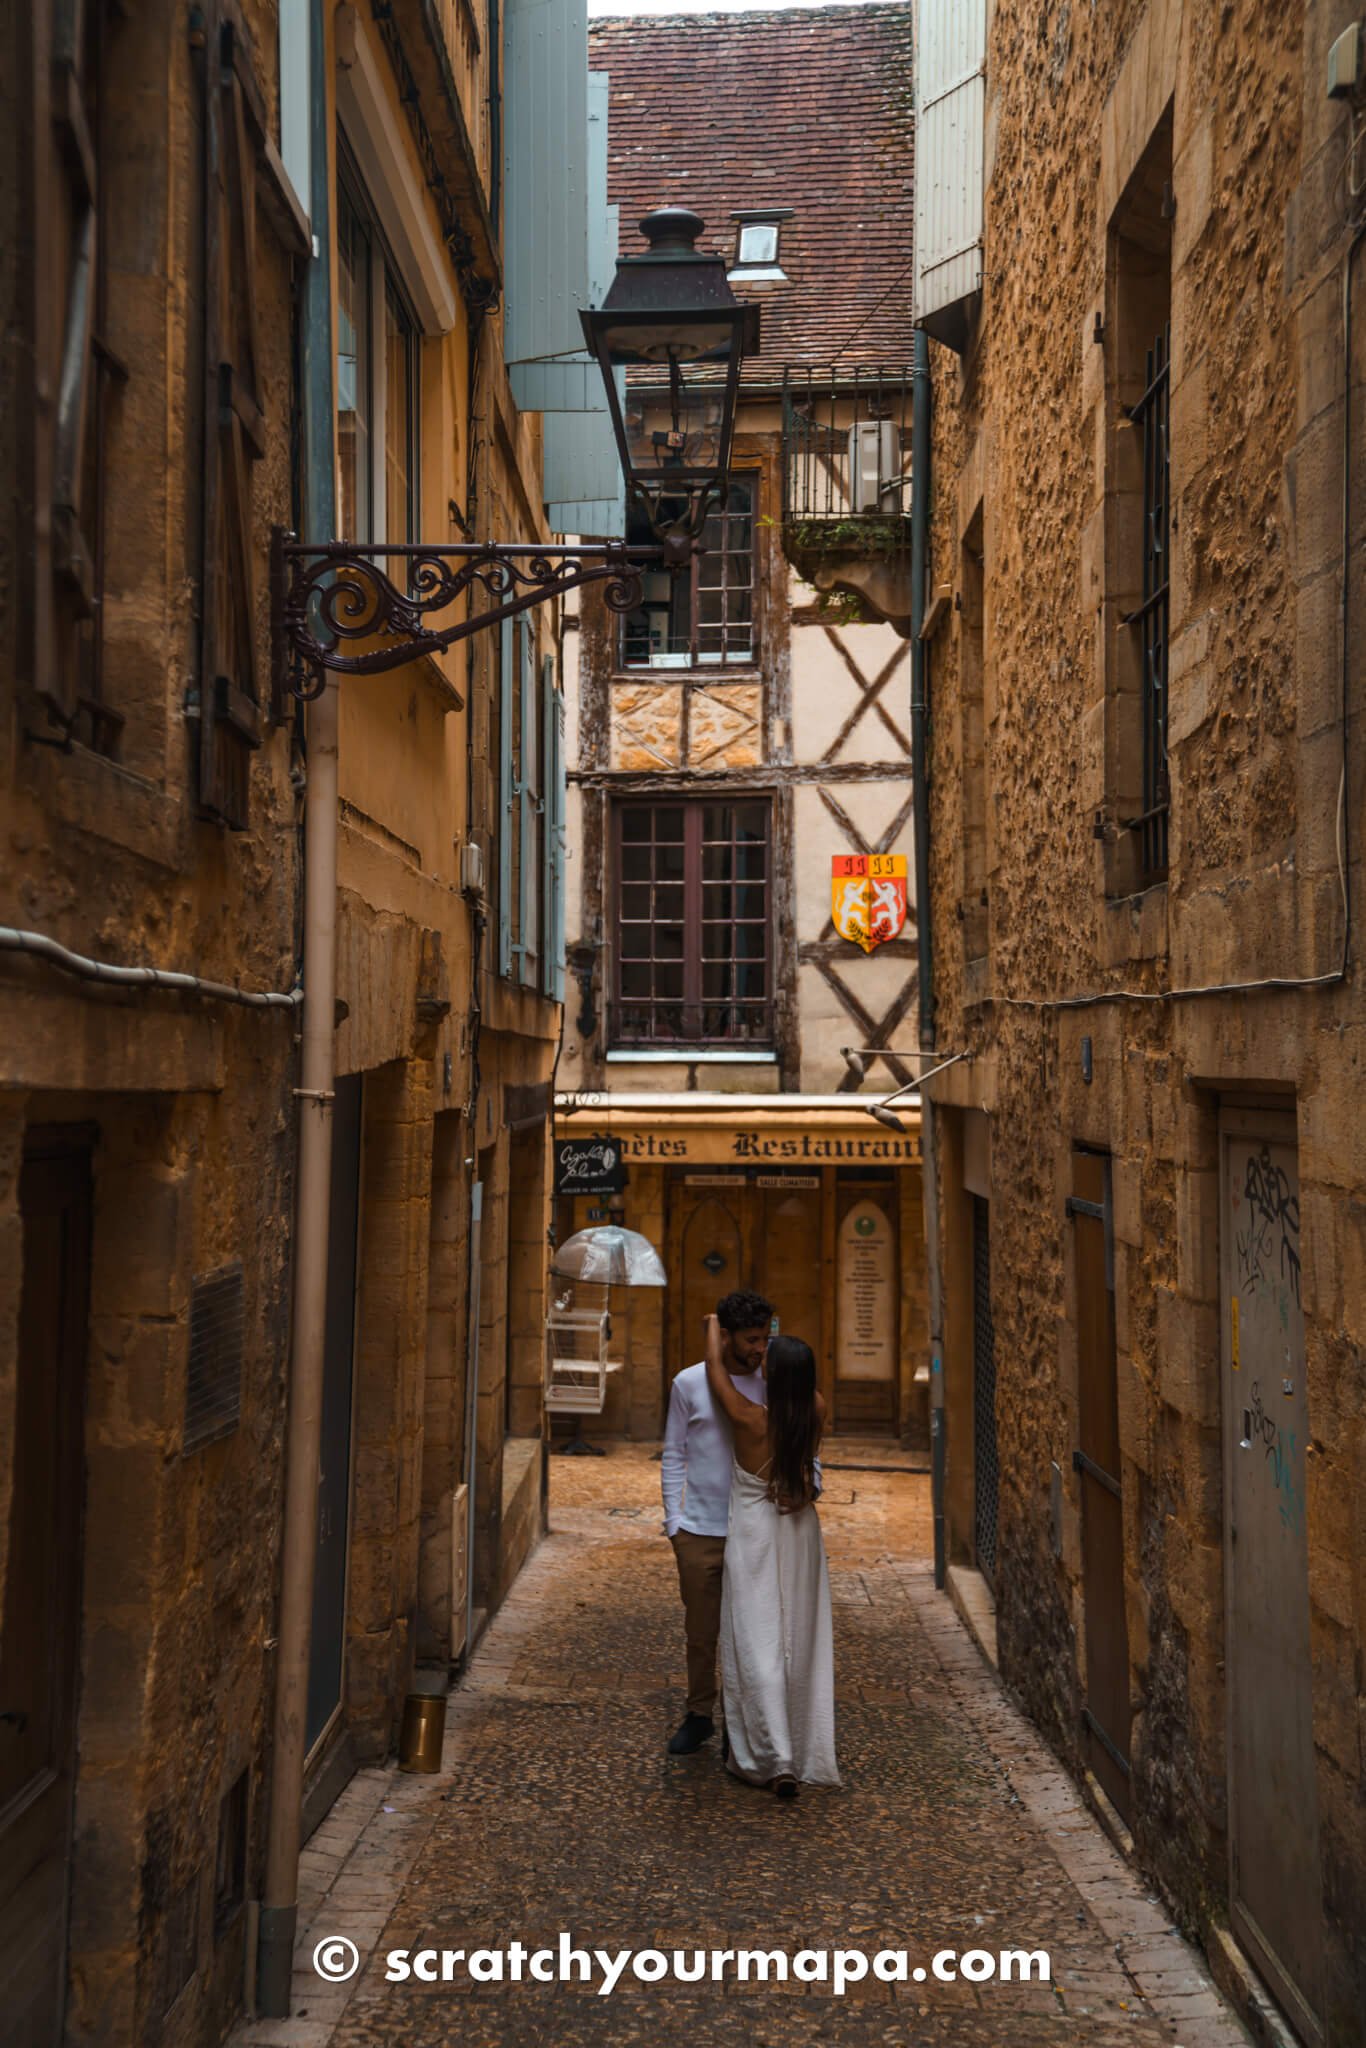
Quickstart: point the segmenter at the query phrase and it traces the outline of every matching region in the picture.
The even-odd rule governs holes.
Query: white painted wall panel
[[[986,0],[919,0],[916,28],[915,263],[914,319],[933,328],[934,316],[981,289],[982,276]]]

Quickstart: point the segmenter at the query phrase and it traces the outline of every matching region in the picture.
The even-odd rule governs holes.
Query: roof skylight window
[[[791,209],[741,211],[732,216],[737,228],[734,261],[728,273],[729,279],[744,282],[787,282],[786,275],[779,262],[780,239],[783,220],[791,217]]]

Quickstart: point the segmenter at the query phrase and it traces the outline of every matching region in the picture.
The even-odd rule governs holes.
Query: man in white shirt
[[[665,1532],[674,1548],[685,1615],[688,1676],[687,1713],[667,1746],[671,1755],[692,1755],[713,1733],[716,1696],[716,1662],[733,1453],[730,1426],[711,1395],[703,1362],[681,1370],[673,1382],[663,1443],[661,1475]],[[765,1298],[750,1292],[733,1292],[719,1300],[716,1311],[724,1336],[724,1362],[740,1392],[755,1403],[765,1402],[763,1364],[774,1312]]]

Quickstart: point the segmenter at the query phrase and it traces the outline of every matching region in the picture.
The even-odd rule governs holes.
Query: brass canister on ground
[[[446,1697],[413,1692],[405,1697],[399,1749],[399,1769],[405,1772],[418,1773],[436,1773],[441,1767],[446,1709]]]

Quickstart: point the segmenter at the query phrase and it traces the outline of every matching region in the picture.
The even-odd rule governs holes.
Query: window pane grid
[[[618,923],[615,1043],[631,1045],[767,1044],[771,1039],[768,919],[768,813],[761,803],[624,806],[618,813]]]
[[[622,622],[621,659],[624,666],[666,666],[691,667],[750,662],[754,659],[753,608],[753,529],[754,483],[748,478],[731,479],[726,508],[713,510],[702,529],[703,548],[687,569],[674,577],[661,570],[647,573],[643,604]],[[630,531],[629,539],[649,541],[650,533]]]

